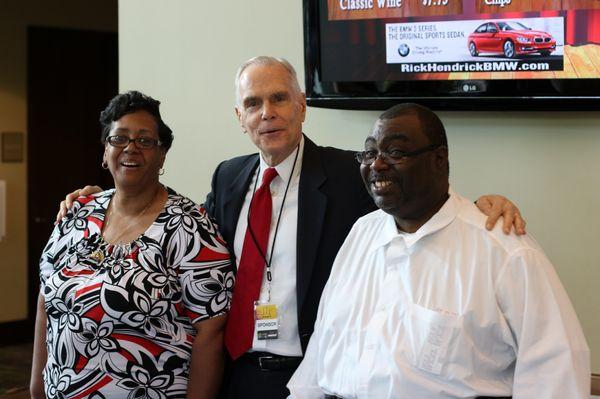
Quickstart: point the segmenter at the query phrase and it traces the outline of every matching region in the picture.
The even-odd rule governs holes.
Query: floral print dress
[[[234,282],[234,271],[224,242],[203,208],[170,190],[165,207],[154,222],[142,235],[127,245],[112,245],[103,241],[101,233],[106,211],[115,190],[110,190],[91,196],[79,198],[69,213],[55,228],[43,252],[40,263],[41,292],[44,297],[47,317],[47,331],[46,335],[48,358],[44,373],[44,381],[47,398],[166,398],[185,397],[192,345],[195,335],[193,323],[224,314],[229,308]]]

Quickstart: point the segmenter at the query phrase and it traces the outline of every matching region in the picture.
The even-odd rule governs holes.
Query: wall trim
[[[6,322],[0,322],[0,347],[25,343],[32,342],[34,333],[34,320],[25,320]]]
[[[594,395],[600,395],[600,374],[596,374],[592,373],[591,378],[591,394]]]

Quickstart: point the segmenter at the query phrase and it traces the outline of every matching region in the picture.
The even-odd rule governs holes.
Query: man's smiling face
[[[447,153],[444,145],[433,149],[422,152],[417,155],[398,159],[395,164],[387,164],[379,154],[371,165],[361,164],[361,175],[368,191],[379,208],[395,217],[396,221],[403,220],[418,220],[430,212],[434,203],[438,203],[444,182],[447,187]],[[389,119],[379,119],[365,142],[365,151],[374,154],[403,152],[408,153],[426,148],[433,144],[423,130],[422,124],[416,114],[408,113]]]
[[[292,81],[293,77],[282,65],[275,64],[273,65],[250,65],[242,73],[239,80],[239,94],[240,102],[236,107],[236,113],[242,129],[247,132],[253,142],[260,150],[262,155],[266,162],[273,166],[281,162],[293,151],[300,141],[302,134],[302,124],[305,118],[306,104],[304,95],[296,89]]]

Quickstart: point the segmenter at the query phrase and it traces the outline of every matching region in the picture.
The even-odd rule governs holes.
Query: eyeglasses
[[[123,148],[128,147],[129,143],[134,142],[135,146],[140,149],[151,149],[157,146],[161,146],[162,144],[160,141],[153,138],[145,137],[139,137],[132,139],[126,136],[122,135],[114,135],[109,137],[105,140],[113,147]]]
[[[391,165],[402,163],[407,160],[407,159],[438,148],[444,146],[440,144],[433,144],[416,150],[408,152],[394,149],[388,152],[384,151],[380,152],[373,150],[362,151],[355,154],[355,159],[360,163],[364,165],[370,165],[374,163],[376,159],[380,157],[386,164]]]

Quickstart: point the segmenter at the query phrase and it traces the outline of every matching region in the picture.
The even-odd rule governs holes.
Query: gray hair
[[[241,100],[239,88],[240,78],[245,69],[253,65],[268,66],[280,65],[286,69],[290,76],[290,82],[293,89],[296,93],[301,93],[301,89],[298,81],[296,72],[293,66],[286,59],[282,58],[267,56],[257,56],[248,60],[241,64],[236,73],[235,82],[235,86],[236,104],[241,105]]]

